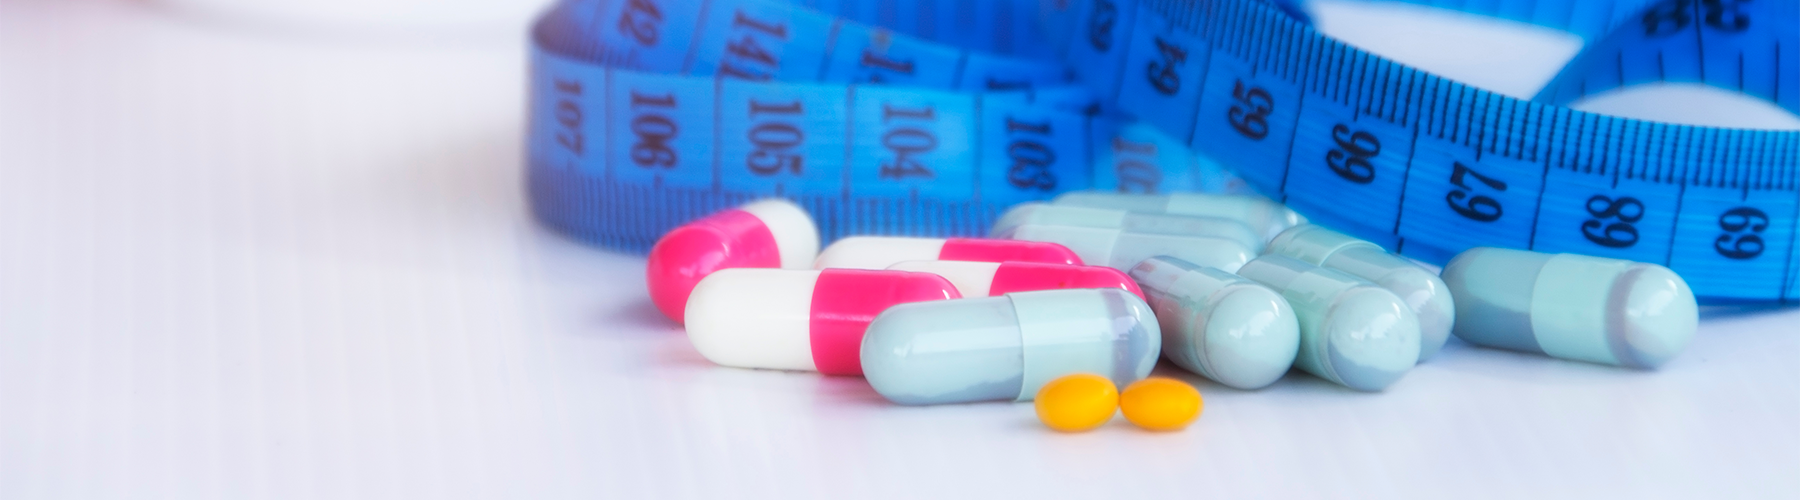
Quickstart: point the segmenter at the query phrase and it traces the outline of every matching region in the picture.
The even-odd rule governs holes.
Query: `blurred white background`
[[[1658,372],[1640,372],[1471,347],[1458,341],[1383,394],[1358,394],[1297,372],[1265,391],[1235,391],[1164,366],[1158,371],[1197,383],[1208,400],[1204,417],[1185,432],[1151,435],[1119,420],[1093,433],[1063,436],[1042,429],[1028,405],[997,403],[920,408],[890,406],[858,379],[710,366],[642,293],[643,259],[582,246],[535,225],[524,209],[520,177],[525,41],[516,2],[468,3],[497,14],[382,24],[392,18],[284,23],[276,15],[203,9],[212,1],[0,0],[0,498],[366,498],[919,497],[1516,498],[1520,497],[1771,498],[1800,492],[1800,310],[1708,310],[1691,349]],[[1510,95],[1529,96],[1579,49],[1580,40],[1556,32],[1410,7],[1330,2],[1317,6],[1321,28],[1361,46]],[[1800,129],[1800,120],[1769,105],[1709,90],[1668,86],[1618,92],[1582,105],[1590,110],[1707,124]]]

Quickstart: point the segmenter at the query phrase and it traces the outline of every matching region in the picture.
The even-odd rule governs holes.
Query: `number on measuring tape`
[[[1096,151],[1100,154],[1099,167],[1111,166],[1110,175],[1096,175],[1094,189],[1120,192],[1152,194],[1201,191],[1208,192],[1224,192],[1228,175],[1218,169],[1205,170],[1199,160],[1190,153],[1183,142],[1163,133],[1150,124],[1140,121],[1126,124],[1121,128],[1109,132],[1108,147]]]
[[[1211,57],[1204,90],[1199,104],[1195,130],[1191,144],[1225,164],[1239,166],[1237,173],[1255,184],[1266,186],[1282,186],[1302,99],[1298,88],[1267,73],[1254,76],[1247,65],[1220,52]]]
[[[956,87],[958,77],[956,71],[961,62],[961,52],[909,38],[897,37],[888,31],[860,26],[839,26],[834,36],[833,51],[823,78],[828,81],[865,82],[945,88]]]
[[[972,197],[974,193],[971,182],[945,182],[971,178],[976,146],[972,141],[975,126],[971,122],[975,97],[971,95],[866,86],[854,88],[853,136],[856,143],[870,146],[852,148],[851,191],[852,196],[907,196],[922,194],[952,199]]]
[[[819,77],[819,69],[826,61],[826,46],[815,42],[828,37],[835,20],[787,4],[764,2],[721,2],[723,7],[709,10],[691,73],[699,75],[717,74],[724,77],[753,81],[812,81]]]
[[[1768,278],[1789,275],[1796,201],[1793,192],[1787,192],[1695,186],[1686,189],[1681,199],[1682,207],[1669,265],[1696,289],[1719,290],[1718,297],[1748,299],[1776,297],[1783,293],[1780,281]]]
[[[1069,63],[1105,70],[1087,72],[1089,88],[1094,89],[1101,96],[1118,96],[1121,79],[1120,69],[1125,60],[1126,45],[1135,29],[1134,16],[1142,10],[1135,7],[1135,1],[1095,0],[1086,3],[1079,19],[1077,29],[1082,35],[1079,42],[1070,44],[1068,55]]]
[[[779,192],[786,189],[821,189],[842,191],[845,155],[843,147],[845,130],[841,126],[821,127],[817,116],[846,116],[848,96],[844,87],[757,84],[727,79],[721,81],[719,171],[722,178],[767,192]]]
[[[1500,156],[1487,155],[1478,160],[1462,146],[1429,136],[1419,136],[1415,142],[1413,164],[1407,175],[1398,231],[1406,240],[1403,252],[1423,258],[1447,260],[1461,251],[1477,246],[1501,246],[1515,248],[1530,248],[1539,190],[1543,180],[1543,166]]]
[[[661,10],[653,0],[628,0],[624,9],[621,13],[617,25],[619,32],[644,47],[654,47],[659,41],[663,15]]]
[[[1185,139],[1191,136],[1195,125],[1196,111],[1211,52],[1210,47],[1201,40],[1170,29],[1160,16],[1139,15],[1137,28],[1133,30],[1126,56],[1127,76],[1121,80],[1117,103],[1121,109],[1157,127],[1170,136]]]
[[[1751,17],[1740,8],[1750,0],[1666,0],[1646,10],[1640,19],[1644,35],[1648,37],[1666,37],[1684,31],[1694,23],[1695,8],[1699,9],[1700,19],[1706,28],[1726,33],[1741,32],[1749,28]]]
[[[554,134],[556,142],[566,153],[578,159],[585,156],[587,148],[586,133],[584,126],[586,114],[582,102],[584,91],[584,84],[579,80],[553,80],[558,98],[555,102],[555,120],[559,127]]]
[[[712,175],[714,122],[709,116],[715,103],[714,85],[709,81],[626,71],[611,71],[607,76],[608,97],[606,118],[607,168],[614,179],[630,183],[700,188],[712,186]]]
[[[1285,195],[1289,198],[1328,199],[1342,209],[1308,214],[1320,223],[1333,227],[1349,227],[1383,221],[1391,234],[1362,234],[1363,238],[1391,248],[1396,239],[1391,233],[1393,223],[1399,215],[1399,201],[1407,172],[1407,161],[1411,155],[1412,131],[1371,116],[1359,116],[1346,106],[1322,97],[1314,96],[1305,102],[1287,166]]]
[[[1533,249],[1546,252],[1567,252],[1663,264],[1668,262],[1680,188],[1672,185],[1623,177],[1615,183],[1611,174],[1583,173],[1559,168],[1548,171]]]
[[[1771,219],[1766,212],[1758,208],[1747,206],[1739,206],[1728,210],[1720,216],[1719,225],[1723,233],[1714,242],[1714,248],[1720,255],[1730,259],[1747,260],[1759,257],[1766,251],[1766,244],[1762,234],[1770,227]]]
[[[1090,141],[1086,134],[1089,117],[1047,109],[1025,93],[983,94],[979,133],[983,145],[978,163],[982,198],[997,203],[1013,203],[1047,198],[1060,191],[1089,187],[1092,152],[1085,149]]]
[[[1117,181],[1116,191],[1130,193],[1152,194],[1159,193],[1163,179],[1162,170],[1156,164],[1158,148],[1155,143],[1129,140],[1122,137],[1114,137],[1111,150],[1115,158],[1114,167]]]

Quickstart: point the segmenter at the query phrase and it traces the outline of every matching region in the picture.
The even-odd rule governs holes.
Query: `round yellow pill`
[[[1151,377],[1130,384],[1123,392],[1119,399],[1120,406],[1129,421],[1145,429],[1159,431],[1179,430],[1194,421],[1202,411],[1204,404],[1200,393],[1193,387],[1179,380],[1160,377]]]
[[[1072,374],[1055,379],[1043,386],[1038,392],[1034,403],[1037,415],[1044,424],[1053,429],[1066,432],[1077,432],[1091,430],[1107,422],[1118,411],[1119,393],[1114,383],[1105,377],[1092,374]]]

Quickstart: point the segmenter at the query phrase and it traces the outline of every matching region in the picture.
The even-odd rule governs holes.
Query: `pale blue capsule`
[[[1158,324],[1149,306],[1135,295],[1122,289],[1072,289],[1013,293],[997,297],[907,303],[893,306],[874,319],[865,332],[860,351],[863,374],[876,391],[895,403],[913,405],[956,403],[990,400],[1031,401],[1042,386],[1057,377],[1077,373],[1099,373],[1122,385],[1147,377],[1160,352],[1161,340]]]
[[[1265,253],[1288,256],[1308,263],[1344,272],[1372,282],[1398,295],[1418,317],[1421,336],[1420,361],[1431,357],[1444,345],[1455,321],[1455,303],[1450,292],[1437,274],[1405,259],[1389,253],[1378,245],[1311,224],[1303,224],[1283,232],[1269,243]]]
[[[1442,278],[1456,298],[1458,319],[1454,332],[1461,339],[1475,344],[1541,354],[1559,358],[1639,368],[1656,368],[1674,357],[1691,341],[1697,328],[1698,308],[1692,291],[1678,275],[1661,265],[1570,254],[1552,254],[1493,248],[1475,248],[1462,253],[1447,265]]]
[[[1417,362],[1420,346],[1417,316],[1394,294],[1367,281],[1336,270],[1320,267],[1280,255],[1265,255],[1248,263],[1239,270],[1240,275],[1262,283],[1280,292],[1294,309],[1301,330],[1301,342],[1295,365],[1303,370],[1331,381],[1358,390],[1379,391],[1397,381]]]
[[[1254,252],[1262,251],[1265,240],[1244,223],[1236,219],[1134,212],[1117,209],[1030,202],[1015,205],[1001,215],[989,235],[1006,239],[1017,228],[1024,225],[1044,225],[1118,229],[1131,232],[1219,238],[1237,241]]]
[[[1161,325],[1163,354],[1175,364],[1225,385],[1242,389],[1257,389],[1275,382],[1293,366],[1300,343],[1300,333],[1295,313],[1283,297],[1266,287],[1244,277],[1166,257],[1156,257],[1144,261],[1130,272],[1141,288]]]

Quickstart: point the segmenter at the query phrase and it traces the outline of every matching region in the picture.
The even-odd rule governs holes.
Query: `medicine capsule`
[[[687,334],[699,353],[719,366],[814,371],[834,375],[860,375],[859,350],[866,328],[876,316],[894,304],[961,298],[954,286],[936,274],[842,269],[813,270],[743,269],[720,270],[702,280],[695,289],[686,312]]]
[[[1141,263],[1129,273],[1141,286],[1160,324],[1163,355],[1177,365],[1225,385],[1241,389],[1256,389],[1272,384],[1294,365],[1301,338],[1297,317],[1287,301],[1279,294],[1260,284],[1240,276],[1167,257],[1154,257]]]
[[[1305,218],[1285,206],[1262,197],[1235,195],[1218,195],[1191,193],[1181,193],[1166,195],[1142,195],[1096,192],[1069,192],[1053,199],[1055,205],[1079,206],[1127,210],[1133,212],[1228,218],[1240,221],[1248,225],[1262,240],[1266,241],[1285,229],[1306,222]]]
[[[1293,308],[1302,336],[1295,366],[1320,377],[1357,390],[1380,391],[1398,380],[1416,363],[1421,343],[1417,316],[1392,292],[1343,272],[1316,266],[1281,255],[1266,255],[1244,265],[1238,274],[1266,285],[1280,292]]]
[[[889,270],[932,273],[944,277],[958,288],[963,297],[975,297],[996,296],[1014,292],[1063,289],[1112,288],[1126,290],[1142,298],[1143,294],[1130,277],[1115,269],[1096,266],[1078,266],[1024,262],[1006,262],[1002,263],[959,261],[909,261],[889,266]]]
[[[924,238],[859,236],[841,239],[825,249],[813,264],[815,268],[883,269],[900,262],[922,260],[939,260],[996,262],[1013,261],[1076,265],[1083,265],[1082,260],[1073,252],[1057,244],[993,239],[953,238],[946,239]]]
[[[911,405],[955,403],[991,400],[1031,401],[1046,382],[1075,373],[1094,373],[1125,384],[1148,376],[1160,350],[1160,334],[1150,307],[1136,296],[1117,288],[1018,292],[1002,296],[896,305],[871,322],[861,348],[863,374],[878,393],[895,403]]]
[[[1010,235],[1014,239],[1058,243],[1074,251],[1083,261],[1127,272],[1145,259],[1161,255],[1170,256],[1203,266],[1234,271],[1254,256],[1248,248],[1235,241],[1216,238],[1144,233],[1112,229],[1027,224],[1015,228]]]
[[[1694,336],[1698,321],[1696,300],[1690,288],[1677,274],[1660,265],[1570,254],[1551,254],[1494,248],[1473,248],[1459,255],[1446,266],[1443,278],[1456,299],[1457,319],[1454,335],[1474,344],[1547,355],[1552,357],[1647,369],[1662,365],[1682,351]]]
[[[807,268],[818,253],[820,238],[814,222],[804,209],[789,201],[781,199],[767,199],[718,212],[676,228],[660,238],[649,254],[646,281],[652,301],[663,314],[678,323],[683,321],[686,303],[695,285],[711,273],[726,268]]]
[[[1305,224],[1286,230],[1269,243],[1267,253],[1288,256],[1311,264],[1341,271],[1375,283],[1399,296],[1419,318],[1421,343],[1420,362],[1439,352],[1454,325],[1456,309],[1452,295],[1436,273],[1390,253],[1374,243],[1354,238],[1317,225]]]
[[[990,233],[993,237],[1008,238],[1014,229],[1025,224],[1071,226],[1126,230],[1134,232],[1222,238],[1236,241],[1256,252],[1262,249],[1265,239],[1241,221],[1225,218],[1142,213],[1113,209],[1030,202],[1016,205],[1001,215]]]

